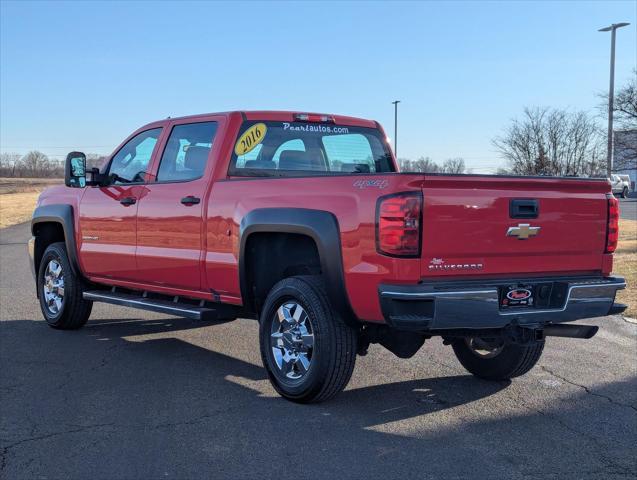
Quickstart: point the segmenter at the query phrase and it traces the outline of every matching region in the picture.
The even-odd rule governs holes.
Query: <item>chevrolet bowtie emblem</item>
[[[520,224],[516,227],[509,227],[506,234],[508,236],[514,236],[521,240],[525,240],[538,234],[541,227],[536,227],[529,224]]]

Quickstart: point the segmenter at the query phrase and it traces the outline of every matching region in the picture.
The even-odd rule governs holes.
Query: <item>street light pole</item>
[[[615,51],[616,29],[629,25],[629,23],[623,23],[613,24],[607,27],[602,28],[597,31],[604,32],[611,31],[611,37],[610,68],[610,79],[608,99],[608,123],[607,146],[607,177],[610,178],[612,171],[613,147],[613,125],[614,103],[614,82],[615,60]]]
[[[395,108],[395,115],[394,142],[394,155],[396,156],[396,160],[398,158],[397,153],[397,111],[398,103],[400,103],[399,99],[392,102]]]

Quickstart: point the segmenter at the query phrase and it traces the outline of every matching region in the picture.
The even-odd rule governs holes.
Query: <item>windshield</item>
[[[359,174],[382,173],[395,171],[388,145],[378,129],[318,123],[294,122],[268,122],[250,121],[243,124],[236,141],[230,166],[230,175],[249,176],[265,175],[270,176],[344,174],[342,173]]]

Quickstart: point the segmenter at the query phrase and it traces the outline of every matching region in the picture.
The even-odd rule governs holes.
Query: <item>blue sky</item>
[[[617,32],[616,84],[627,82],[637,63],[637,2],[377,2],[258,3],[166,2],[1,2],[0,147],[2,152],[24,152],[36,148],[59,158],[72,149],[108,154],[125,136],[144,123],[169,116],[237,109],[274,109],[338,113],[377,119],[393,138],[393,99],[399,99],[399,157],[429,156],[438,161],[461,155],[476,172],[493,169],[501,162],[490,142],[526,106],[549,106],[596,111],[597,93],[608,89],[609,35],[596,30],[613,22],[629,21],[632,25]]]

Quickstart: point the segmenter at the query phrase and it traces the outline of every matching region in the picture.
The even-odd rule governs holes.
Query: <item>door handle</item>
[[[200,198],[193,196],[187,196],[181,199],[181,203],[188,206],[198,204],[200,203]]]
[[[132,205],[136,203],[136,199],[133,197],[126,197],[122,199],[121,198],[120,203],[125,206],[129,206]]]

